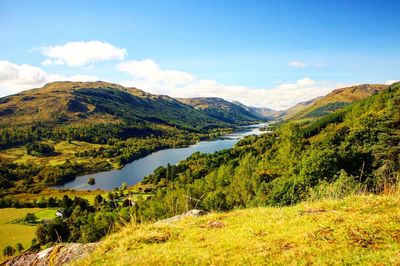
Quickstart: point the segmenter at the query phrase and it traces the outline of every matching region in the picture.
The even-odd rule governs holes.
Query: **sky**
[[[382,0],[371,1],[285,0],[242,0],[120,1],[40,1],[18,1],[0,0],[0,97],[41,86],[48,82],[68,80],[77,81],[107,81],[138,88],[148,92],[176,97],[221,97],[231,101],[236,100],[248,105],[282,110],[300,102],[324,95],[336,88],[365,83],[392,83],[400,79],[400,1]]]

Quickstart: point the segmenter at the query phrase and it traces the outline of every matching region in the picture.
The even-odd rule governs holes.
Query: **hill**
[[[177,100],[190,106],[216,119],[223,121],[227,123],[240,123],[253,122],[264,118],[251,112],[242,106],[235,104],[220,98],[214,97],[199,97],[197,98],[178,98]]]
[[[127,225],[119,232],[106,238],[93,253],[83,260],[74,263],[74,265],[238,265],[289,265],[298,264],[333,265],[354,264],[373,265],[378,264],[387,265],[400,263],[398,254],[400,250],[399,239],[400,234],[396,215],[400,210],[398,203],[399,198],[398,194],[390,196],[354,196],[341,200],[324,200],[320,202],[306,203],[291,207],[275,208],[252,208],[223,213],[215,213],[197,218],[189,217],[173,223],[160,223],[144,225]]]
[[[135,88],[128,88],[115,84],[104,82],[56,82],[48,84],[41,88],[25,91],[18,94],[5,97],[0,99],[0,126],[6,127],[29,125],[36,123],[47,125],[63,125],[84,124],[115,123],[125,121],[132,123],[151,123],[173,125],[192,130],[200,130],[209,126],[224,125],[222,121],[217,120],[170,97],[150,94]]]
[[[319,97],[307,102],[299,104],[287,110],[287,118],[293,117],[296,118],[303,118],[318,117],[330,113],[347,105],[365,98],[377,93],[383,90],[388,87],[387,85],[377,84],[364,84],[355,86],[337,89],[333,91],[325,96]]]
[[[257,116],[258,117],[266,119],[270,119],[272,120],[277,118],[280,117],[280,111],[276,111],[272,109],[264,107],[257,107],[247,106],[237,101],[233,101],[233,103],[239,106],[240,106],[249,112]]]
[[[325,96],[321,96],[307,101],[301,102],[285,110],[280,113],[280,117],[284,117],[282,118],[287,119],[291,118],[297,114],[300,113],[308,108],[313,105],[313,103],[320,99],[324,97]]]

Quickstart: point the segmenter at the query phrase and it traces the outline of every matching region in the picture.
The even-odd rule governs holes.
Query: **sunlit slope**
[[[0,98],[0,126],[11,126],[30,125],[34,123],[40,123],[45,125],[103,123],[112,123],[126,121],[133,123],[150,123],[176,125],[187,129],[199,129],[213,125],[223,124],[223,122],[213,118],[170,97],[150,94],[134,88],[128,88],[115,84],[104,82],[55,82],[48,84],[41,88],[25,91],[15,95]]]
[[[298,112],[292,112],[292,117],[297,118],[308,118],[319,117],[328,114],[344,107],[351,103],[355,102],[368,97],[381,91],[388,87],[387,85],[377,84],[364,84],[355,86],[337,89],[333,91],[325,96],[317,98],[303,108],[298,109]]]
[[[230,265],[252,265],[256,264],[281,265],[336,265],[351,264],[374,265],[388,265],[400,263],[400,226],[399,219],[400,215],[399,194],[388,196],[352,196],[339,201],[329,200],[313,203],[305,203],[292,207],[272,208],[255,208],[232,211],[227,213],[215,213],[201,217],[184,219],[178,222],[169,224],[128,225],[121,231],[105,239],[97,250],[88,258],[75,264],[78,265]]]

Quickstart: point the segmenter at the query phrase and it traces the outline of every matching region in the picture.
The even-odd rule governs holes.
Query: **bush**
[[[3,250],[3,255],[6,257],[13,256],[15,254],[16,250],[11,246],[6,246]]]
[[[319,185],[315,187],[310,189],[309,192],[308,199],[313,201],[318,200],[329,198],[330,199],[340,199],[350,195],[352,195],[362,191],[361,183],[358,182],[354,176],[350,175],[344,170],[342,169],[335,178],[337,179],[334,182],[330,183],[326,181],[322,181]]]

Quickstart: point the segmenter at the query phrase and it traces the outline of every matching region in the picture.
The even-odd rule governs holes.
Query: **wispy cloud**
[[[306,67],[306,63],[298,61],[291,61],[290,63],[289,61],[289,66],[295,68],[302,68]]]
[[[114,46],[106,42],[99,41],[93,40],[95,41],[88,41],[70,42],[60,45],[45,47],[41,48],[42,54],[48,58],[41,63],[45,66],[54,65],[65,65],[69,66],[74,67],[86,66],[90,64],[103,61],[120,60],[120,61],[124,59],[127,53],[125,49]]]
[[[292,61],[288,63],[289,66],[293,68],[298,68],[313,67],[320,68],[325,66],[325,64],[321,63],[308,63],[300,61]]]

